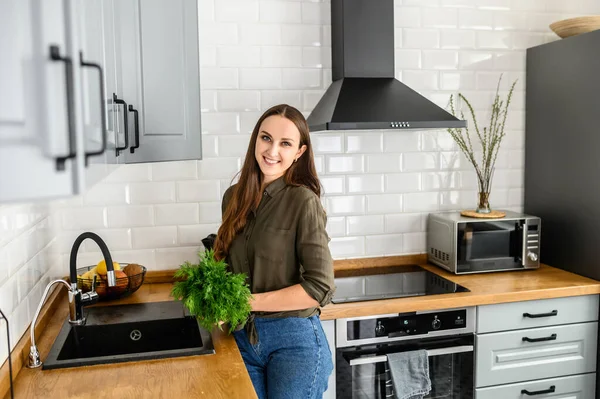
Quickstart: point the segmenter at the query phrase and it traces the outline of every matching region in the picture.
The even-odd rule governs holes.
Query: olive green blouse
[[[287,185],[282,176],[269,184],[264,191],[258,208],[250,213],[244,230],[233,239],[227,258],[227,262],[234,273],[245,273],[252,293],[259,293],[272,291],[298,284],[322,306],[330,302],[335,288],[334,283],[333,261],[328,246],[329,238],[325,228],[327,219],[325,212],[317,195],[307,188]],[[309,317],[321,312],[317,307],[308,309],[280,312],[255,312],[255,317]],[[222,210],[224,212],[233,194],[233,186],[227,189],[223,197]]]

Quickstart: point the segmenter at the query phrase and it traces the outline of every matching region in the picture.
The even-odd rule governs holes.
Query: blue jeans
[[[235,332],[234,336],[259,399],[315,399],[322,398],[323,393],[327,388],[328,379],[333,369],[332,355],[318,316],[314,316],[307,318],[290,317],[286,318],[258,318],[254,320],[259,339],[258,345],[251,345],[244,329]]]

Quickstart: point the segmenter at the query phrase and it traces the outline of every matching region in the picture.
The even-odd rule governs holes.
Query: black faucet
[[[112,287],[116,285],[113,262],[108,248],[102,239],[96,234],[89,232],[85,232],[76,239],[73,245],[70,256],[70,285],[64,280],[60,279],[52,281],[47,285],[32,321],[30,330],[31,340],[28,368],[36,368],[41,366],[40,354],[35,341],[35,326],[43,305],[50,291],[51,287],[55,284],[61,284],[68,289],[68,295],[70,314],[69,319],[69,323],[77,325],[81,325],[85,324],[85,318],[83,315],[83,306],[92,304],[98,302],[99,296],[95,291],[96,275],[93,279],[92,288],[91,292],[83,293],[77,286],[77,279],[76,260],[78,250],[81,244],[85,239],[89,238],[96,242],[100,248],[104,257],[107,268],[107,285]]]
[[[78,236],[73,245],[70,255],[70,278],[71,288],[69,291],[70,316],[69,323],[80,325],[85,323],[85,319],[83,315],[83,306],[98,302],[98,295],[93,286],[91,292],[83,293],[77,286],[77,270],[76,263],[78,250],[82,242],[86,239],[92,239],[99,247],[106,263],[107,271],[107,283],[109,287],[115,286],[116,282],[113,263],[111,255],[105,243],[96,233],[86,232]],[[95,278],[93,284],[95,287]]]

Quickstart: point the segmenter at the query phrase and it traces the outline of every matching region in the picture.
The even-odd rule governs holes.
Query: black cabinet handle
[[[56,45],[51,45],[49,48],[51,60],[64,62],[65,66],[66,91],[67,105],[67,110],[69,137],[69,153],[64,156],[56,158],[56,169],[60,171],[65,170],[65,163],[67,159],[75,158],[76,152],[75,121],[73,112],[74,106],[74,94],[72,74],[73,72],[73,67],[71,58],[61,56],[59,47]]]
[[[557,316],[558,312],[557,310],[554,310],[548,313],[533,314],[527,313],[523,313],[523,317],[532,318],[537,318],[548,317]]]
[[[135,133],[134,131],[135,139],[135,145],[134,145],[130,147],[130,153],[134,154],[135,150],[135,149],[139,148],[140,144],[139,133],[139,125],[138,110],[134,109],[132,105],[129,105],[129,111],[134,113],[134,125]]]
[[[557,334],[552,334],[552,335],[548,337],[538,338],[532,338],[524,337],[523,336],[522,341],[529,342],[536,342],[549,341],[556,340],[557,338]]]
[[[88,157],[100,155],[106,150],[107,144],[107,130],[105,116],[106,118],[105,103],[103,93],[104,87],[103,72],[102,67],[98,64],[90,62],[84,61],[82,52],[80,52],[80,65],[84,67],[88,67],[93,68],[98,70],[99,74],[100,101],[101,109],[101,117],[102,139],[102,147],[98,151],[85,152],[85,165],[88,166]]]
[[[113,102],[124,106],[124,113],[123,111],[124,119],[124,130],[125,144],[123,147],[119,147],[117,143],[116,152],[116,156],[120,156],[120,151],[123,150],[127,149],[129,146],[128,122],[128,112],[127,105],[125,101],[121,99],[118,99],[117,95],[113,92]]]
[[[549,389],[537,391],[533,391],[531,392],[525,389],[521,390],[521,394],[529,395],[530,396],[546,394],[550,393],[554,393],[555,391],[556,390],[554,385],[552,385]]]

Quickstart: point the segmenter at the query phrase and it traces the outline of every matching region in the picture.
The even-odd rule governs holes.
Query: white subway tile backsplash
[[[525,70],[525,52],[521,50],[514,50],[510,52],[500,53],[496,53],[494,56],[494,69],[503,71],[520,70]]]
[[[193,160],[188,161],[180,161],[156,163],[152,164],[152,180],[155,181],[188,180],[197,179],[197,161]]]
[[[439,196],[439,192],[424,192],[420,193],[410,193],[404,194],[404,202],[403,206],[404,212],[418,212],[435,211],[439,210],[440,205]]]
[[[410,7],[403,5],[394,7],[394,21],[395,27],[405,28],[420,27],[421,25],[421,15],[422,9],[418,7]],[[423,10],[424,14],[427,10]]]
[[[215,4],[215,17],[217,21],[228,22],[251,22],[258,21],[259,15],[259,5],[257,0],[214,0]],[[211,36],[211,41],[213,40]]]
[[[220,225],[219,223],[213,223],[211,224],[201,224],[182,226],[178,226],[178,240],[179,245],[188,246],[202,246],[201,240],[207,237],[208,235],[217,233]]]
[[[384,190],[384,182],[383,175],[379,174],[365,174],[367,175],[351,176],[347,176],[347,189],[349,194],[357,194],[378,193],[382,193]]]
[[[407,69],[421,69],[421,51],[412,49],[395,49],[395,67],[402,70]]]
[[[95,229],[94,231],[106,244],[110,251],[123,250],[128,250],[132,249],[131,228],[121,228],[119,229]],[[93,240],[85,240],[82,244],[81,250],[82,248],[87,252],[99,252],[99,247]],[[68,234],[70,245],[73,245],[73,242],[80,232],[76,232],[79,233],[75,235]]]
[[[346,139],[346,153],[378,153],[383,151],[383,134],[376,132],[371,132],[367,134],[360,134],[346,133],[345,137]]]
[[[210,22],[215,20],[215,0],[205,0],[198,2],[198,15],[199,21],[204,22]]]
[[[410,48],[417,49],[439,48],[440,44],[440,34],[438,30],[432,29],[425,29],[405,28],[402,35],[402,42],[403,46],[401,47],[408,49]]]
[[[424,215],[420,213],[401,213],[396,214],[386,214],[384,219],[385,227],[385,233],[405,233],[418,232],[423,231]]]
[[[344,176],[324,176],[319,179],[324,191],[324,195],[341,194],[346,194],[345,184],[345,180]]]
[[[243,91],[221,91],[217,92],[217,108],[221,111],[234,111],[238,110],[249,111],[257,111],[261,109],[260,100],[260,92],[253,90],[245,90]]]
[[[301,22],[301,4],[296,2],[265,0],[260,0],[260,22],[285,24],[286,23],[297,23]]]
[[[298,67],[302,66],[302,48],[293,46],[261,46],[261,65],[264,67]]]
[[[282,87],[285,89],[312,89],[321,87],[321,69],[295,68],[284,68],[282,71]]]
[[[140,206],[131,206],[109,207],[107,209],[107,227],[111,228],[130,227],[150,226],[154,224],[154,216],[153,207],[149,205],[144,205]]]
[[[213,67],[215,68],[204,67],[200,76],[200,80],[201,84],[204,89],[236,89],[239,87],[238,68],[231,68]]]
[[[324,208],[328,215],[333,216],[337,216],[357,214],[365,214],[365,196],[357,195],[355,196],[341,196],[325,197],[324,200],[325,204]]]
[[[441,36],[440,47],[443,49],[471,49],[475,48],[475,31],[469,30],[460,30],[454,29],[452,30],[445,30],[441,31]]]
[[[240,89],[282,89],[282,70],[275,68],[266,69],[262,68],[242,68],[240,71]]]
[[[354,257],[363,256],[365,255],[365,237],[361,236],[362,237],[336,237],[332,238],[329,244],[330,250],[334,258]]]
[[[87,208],[77,208],[62,211],[62,228],[70,230],[71,229],[91,229],[107,227],[106,207],[89,207]]]
[[[456,28],[458,25],[458,10],[449,8],[430,8],[432,9],[423,10],[422,17],[422,26],[428,28]]]
[[[466,90],[475,89],[475,74],[472,70],[471,72],[440,72],[441,88],[444,90]]]
[[[419,151],[420,141],[420,135],[418,131],[393,131],[384,133],[383,139],[384,151],[387,152],[404,153],[408,152]]]
[[[494,13],[492,11],[482,10],[468,9],[458,9],[458,22],[459,28],[464,29],[493,29],[493,17]]]
[[[219,136],[218,139],[218,151],[219,157],[243,157],[246,153],[249,142],[250,136],[245,134],[243,135],[237,135],[233,136],[229,135]]]
[[[331,47],[322,47],[302,47],[302,66],[310,68],[331,68]]]
[[[316,46],[322,46],[322,30],[320,25],[296,25],[290,24],[281,26],[281,40],[283,45]]]
[[[201,36],[214,38],[213,40],[213,44],[220,45],[234,45],[238,43],[238,25],[234,23],[212,22],[205,22],[199,25],[199,35]]]
[[[422,253],[426,252],[426,233],[419,232],[421,233],[410,233],[404,234],[403,239],[403,248],[402,253]]]
[[[282,40],[282,28],[279,24],[256,23],[252,24],[243,24],[239,25],[239,40],[241,44],[248,45],[280,45]]]
[[[166,203],[175,202],[176,199],[175,182],[171,181],[168,182],[133,183],[129,185],[130,193],[130,204],[147,204]]]
[[[493,54],[489,52],[479,51],[468,51],[459,53],[459,63],[458,65],[460,69],[477,69],[479,70],[492,69],[493,63]]]
[[[211,139],[203,135],[210,134],[234,134],[240,132],[240,117],[238,113],[230,112],[217,112],[213,113],[204,113],[202,117],[203,150],[211,146],[203,140]]]
[[[400,172],[401,168],[401,154],[370,154],[366,156],[366,172],[369,173],[396,172]]]
[[[322,90],[314,91],[310,90],[312,91],[304,91],[303,96],[303,110],[309,109],[313,109],[316,105],[321,99],[323,95],[324,91]]]
[[[117,169],[107,176],[104,182],[109,183],[141,182],[151,180],[151,168],[149,164],[130,164],[126,165],[120,165]]]
[[[217,62],[219,67],[256,67],[260,65],[261,57],[260,47],[240,46],[225,46],[217,48]]]
[[[347,227],[346,235],[351,236],[374,234],[382,234],[384,231],[384,219],[383,215],[371,215],[367,216],[350,216],[346,217]]]
[[[406,84],[414,90],[420,91],[421,90],[435,90],[439,89],[439,71],[403,71],[402,82]]]
[[[440,192],[440,210],[450,210],[475,209],[477,205],[477,190],[470,190],[466,191],[465,190],[461,191],[454,191]]]
[[[302,23],[307,24],[322,24],[326,25],[331,23],[331,9],[330,5],[326,2],[302,2]]]
[[[344,138],[342,134],[313,134],[311,137],[311,143],[313,147],[315,154],[330,153],[342,153],[344,148],[343,143]]]
[[[364,170],[364,159],[363,155],[326,155],[326,173],[362,173]]]
[[[449,190],[461,188],[460,181],[460,176],[459,172],[432,172],[428,173],[422,173],[422,187],[423,191]]]
[[[482,49],[508,49],[512,48],[512,33],[504,31],[477,31],[476,34],[476,44],[477,48]]]
[[[408,172],[411,171],[415,171],[436,170],[440,169],[440,160],[439,153],[435,152],[415,152],[413,153],[407,153],[403,154],[402,161],[402,171]]]
[[[281,104],[287,104],[292,106],[298,109],[302,109],[302,92],[299,90],[269,90],[267,91],[262,91],[261,96],[261,109],[267,109],[274,105]]]
[[[199,214],[199,205],[196,203],[179,203],[177,204],[171,204],[157,205],[154,207],[155,211],[155,223],[157,226],[164,225],[187,225],[200,223]]]
[[[221,223],[221,202],[215,202],[213,203],[199,203],[199,212],[200,220],[204,223]]]
[[[132,243],[134,249],[151,249],[169,247],[175,246],[177,243],[177,226],[159,226],[157,227],[140,227],[132,228]]]
[[[341,237],[345,236],[346,228],[346,217],[328,217],[327,222],[326,228],[329,236],[332,237]]]
[[[524,202],[524,192],[523,188],[514,188],[508,190],[508,201],[507,205],[510,207],[522,207]]]
[[[402,193],[420,191],[421,187],[421,178],[419,173],[400,173],[396,174],[385,174],[385,193]]]
[[[378,256],[397,255],[403,253],[403,236],[400,234],[388,234],[384,235],[370,235],[366,237],[366,255],[371,256]]]
[[[162,249],[157,249],[155,253],[157,267],[163,270],[166,269],[176,269],[185,262],[188,261],[192,263],[197,263],[199,259],[198,253],[199,249],[203,248],[201,244],[197,246],[189,247],[182,247]]]
[[[198,181],[180,182],[177,183],[177,202],[204,202],[219,201],[221,197],[219,180],[196,180]],[[160,224],[157,219],[156,223]]]
[[[499,30],[528,30],[527,19],[527,14],[520,12],[499,12],[493,12],[493,21],[494,29]],[[524,4],[530,2],[529,1],[525,2],[519,2]]]
[[[402,194],[380,194],[378,195],[366,195],[367,207],[367,213],[372,214],[383,214],[401,212],[402,210]]]

